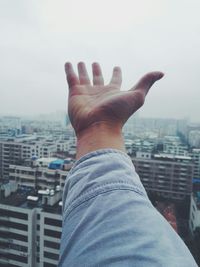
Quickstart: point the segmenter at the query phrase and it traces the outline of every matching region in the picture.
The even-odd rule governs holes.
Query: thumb
[[[143,76],[134,87],[131,88],[130,91],[140,90],[144,95],[145,97],[151,87],[157,80],[161,79],[164,75],[165,74],[161,72],[157,72],[158,71],[154,72],[150,72]]]
[[[128,99],[127,102],[129,102],[130,111],[131,115],[136,111],[144,104],[145,98],[148,92],[151,87],[157,80],[161,79],[164,75],[162,72],[152,72],[148,73],[141,78],[136,85],[129,90],[130,94]]]

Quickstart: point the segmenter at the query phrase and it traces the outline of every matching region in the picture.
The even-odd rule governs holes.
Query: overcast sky
[[[67,85],[65,80],[64,67],[65,61],[70,61],[75,64],[79,61],[85,61],[91,73],[91,63],[97,61],[101,63],[106,82],[109,81],[114,64],[121,66],[123,73],[123,90],[129,89],[146,71],[159,70],[165,72],[165,77],[152,88],[140,113],[142,116],[155,117],[167,117],[176,118],[189,117],[193,121],[200,121],[200,20],[199,16],[200,6],[200,0],[103,0],[99,1],[93,0],[52,0],[0,0],[0,57],[1,61],[0,68],[0,114],[10,114],[17,115],[45,113],[61,110],[66,110],[67,102]]]

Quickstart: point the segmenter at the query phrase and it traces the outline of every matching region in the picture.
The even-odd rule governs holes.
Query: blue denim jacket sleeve
[[[77,161],[67,177],[63,195],[63,227],[60,252],[59,267],[77,267],[81,266],[89,267],[114,266],[127,267],[131,266],[140,267],[198,267],[184,243],[165,219],[152,205],[140,180],[129,157],[125,153],[111,149],[105,150],[100,150],[87,154]]]

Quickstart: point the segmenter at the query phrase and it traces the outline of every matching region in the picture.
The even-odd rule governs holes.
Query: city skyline
[[[68,116],[68,112],[64,110],[57,110],[48,112],[41,113],[25,114],[6,113],[0,113],[0,118],[7,117],[17,117],[22,120],[44,120],[48,120],[48,122],[52,115],[53,116],[52,121],[55,120],[56,122],[57,118],[60,120],[62,116]],[[193,119],[187,116],[173,117],[151,116],[147,116],[149,115],[142,112],[138,112],[138,110],[130,119],[136,116],[141,119],[152,119],[159,120],[157,119],[170,120],[185,120],[193,124],[200,124],[200,119],[196,120],[191,120]]]
[[[75,136],[71,127],[67,127],[62,121],[22,120],[18,117],[0,117],[0,211],[0,237],[1,241],[0,252],[0,265],[7,266],[42,267],[50,266],[54,267],[58,265],[61,231],[62,233],[62,196],[69,173],[75,161],[77,144]],[[200,262],[199,253],[199,240],[198,230],[200,226],[199,216],[200,212],[200,193],[199,189],[200,173],[200,125],[193,125],[184,120],[144,119],[137,116],[126,124],[123,132],[125,149],[137,172],[152,204],[161,214],[186,243],[197,261]]]

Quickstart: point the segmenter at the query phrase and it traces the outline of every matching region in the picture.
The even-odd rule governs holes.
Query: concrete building
[[[193,235],[195,230],[198,227],[200,227],[200,192],[197,192],[192,195],[191,196],[190,210],[189,225],[190,231]]]
[[[133,163],[147,192],[154,192],[164,197],[176,200],[181,200],[190,195],[192,191],[193,165],[190,157],[186,157],[169,155],[165,154],[151,155],[151,153],[138,152],[135,158],[132,158]]]
[[[194,165],[194,173],[193,178],[199,179],[200,181],[200,149],[192,149],[192,150],[189,154],[191,157],[193,161]]]
[[[1,193],[2,198],[0,202],[0,266],[9,267],[19,266],[23,267],[28,266],[34,266],[35,253],[32,249],[35,243],[35,231],[34,233],[35,225],[35,210],[31,209],[25,209],[20,206],[23,202],[23,197],[18,191],[9,196],[3,198]]]
[[[37,249],[41,251],[39,253],[40,265],[38,266],[49,267],[56,267],[58,263],[59,257],[60,242],[62,229],[62,217],[60,213],[54,213],[50,212],[46,212],[45,209],[39,213],[37,214],[40,214],[40,232],[39,249]],[[59,208],[58,206],[58,210],[60,210]]]
[[[56,146],[56,150],[59,152],[60,151],[64,151],[65,152],[69,150],[69,142],[67,141],[61,140],[59,140],[55,142]]]
[[[136,116],[131,117],[126,123],[124,127],[123,128],[123,132],[126,134],[131,133],[135,135],[135,136],[139,136],[143,138],[148,138],[150,133],[150,135],[155,134],[157,134],[160,139],[166,135],[176,135],[177,129],[177,120],[173,119],[169,119],[149,118],[139,118],[136,113]]]
[[[34,156],[39,157],[50,157],[54,154],[53,153],[57,151],[57,146],[55,143],[51,142],[47,142],[44,140],[32,140],[28,138],[21,139],[22,138],[12,139],[5,141],[0,141],[0,162],[1,160],[0,169],[0,175],[1,179],[8,179],[9,173],[9,165],[12,164],[16,164],[18,165],[23,163],[25,159],[29,159]]]
[[[31,166],[17,165],[9,165],[9,181],[16,182],[17,185],[27,186],[29,187],[41,189],[55,189],[55,187],[59,185],[62,189],[64,186],[65,180],[68,173],[74,161],[70,158],[62,160],[55,158],[41,158],[35,160],[31,162]]]
[[[189,142],[190,146],[196,148],[200,148],[200,130],[191,130],[189,133]]]
[[[165,136],[163,139],[163,152],[169,154],[183,156],[188,156],[188,146],[183,144],[178,136]]]
[[[21,144],[17,143],[19,142],[0,141],[1,145],[1,154],[0,156],[1,160],[1,164],[0,175],[3,180],[4,177],[4,179],[8,178],[9,172],[9,164],[19,164],[22,158],[22,153]]]
[[[1,189],[0,212],[0,266],[8,267],[56,267],[58,263],[60,242],[62,227],[62,218],[61,214],[62,204],[61,199],[62,193],[58,187],[56,191],[48,190],[36,192],[23,188],[19,188],[11,194],[6,196],[4,195],[5,191]]]
[[[126,152],[130,155],[135,155],[137,151],[149,152],[151,153],[155,148],[156,150],[158,140],[155,138],[148,138],[144,139],[140,138],[136,138],[128,139],[130,138],[125,138],[125,144]]]
[[[10,137],[15,136],[21,133],[21,119],[19,117],[13,116],[0,116],[0,139],[2,139]]]
[[[3,157],[2,148],[3,146],[1,142],[0,143],[0,185],[2,180],[3,180],[3,166],[2,168],[3,164]]]

